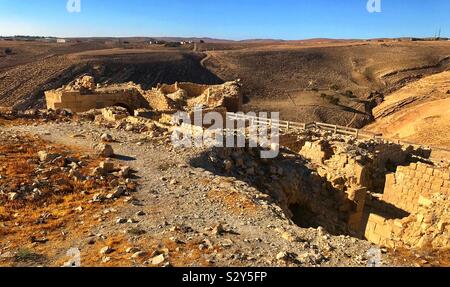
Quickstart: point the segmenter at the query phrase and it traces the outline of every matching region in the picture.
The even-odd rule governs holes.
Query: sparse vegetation
[[[335,84],[333,84],[330,86],[330,90],[337,91],[339,90],[339,86]]]
[[[29,249],[25,248],[22,248],[18,250],[16,255],[15,256],[15,260],[19,262],[34,262],[42,260],[44,257],[44,256],[33,251]]]
[[[174,48],[179,47],[182,45],[178,42],[169,42],[164,45],[166,47]]]
[[[9,55],[13,53],[13,50],[10,48],[5,48],[4,50],[4,54]]]
[[[334,105],[338,105],[340,102],[340,101],[339,97],[334,96],[325,94],[326,93],[322,93],[320,96],[322,100],[326,101]]]
[[[356,97],[353,92],[354,91],[348,90],[346,90],[342,95],[348,98],[352,98],[350,99],[356,98]]]

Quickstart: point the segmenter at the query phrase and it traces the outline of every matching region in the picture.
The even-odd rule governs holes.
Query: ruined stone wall
[[[439,192],[446,194],[450,194],[450,169],[443,169],[420,163],[413,163],[408,166],[398,166],[395,174],[389,174],[386,181],[385,190],[382,199],[386,202],[394,205],[410,213],[414,213],[419,209],[418,200],[420,196],[427,196],[434,193]]]
[[[210,88],[215,86],[213,86],[203,85],[191,83],[178,83],[178,89],[180,89],[185,90],[188,94],[189,97],[196,97],[200,96],[208,90]]]
[[[102,91],[84,94],[77,90],[71,91],[58,90],[54,91],[49,91],[45,92],[47,107],[53,109],[68,109],[75,113],[87,111],[93,109],[99,109],[116,105],[123,105],[130,109],[135,109],[139,107],[148,107],[148,103],[134,90],[122,90],[111,92]]]
[[[150,106],[153,110],[160,111],[165,111],[167,112],[172,111],[175,109],[175,105],[172,100],[168,98],[162,93],[158,91],[154,91],[150,92],[147,92],[143,95],[148,102]]]
[[[401,219],[388,219],[382,216],[374,214],[370,214],[365,233],[366,239],[373,243],[391,248],[402,247],[420,249],[425,248],[440,249],[444,249],[448,250],[450,242],[450,205],[448,201],[448,194],[435,193],[426,197],[420,196],[417,202],[418,207],[416,212],[405,218]]]
[[[135,110],[141,108],[151,108],[154,112],[169,113],[173,113],[176,111],[185,111],[189,112],[193,110],[195,106],[200,106],[206,109],[213,109],[221,107],[225,107],[229,112],[237,112],[241,110],[243,102],[242,96],[240,92],[240,85],[238,81],[228,82],[221,85],[206,85],[191,83],[176,83],[172,85],[159,85],[155,88],[145,91],[140,86],[131,82],[122,84],[107,85],[95,84],[93,77],[87,75],[77,79],[57,90],[53,90],[45,92],[47,103],[47,107],[53,109],[69,109],[76,113],[83,112],[93,109],[98,109],[116,105],[124,106],[130,110]]]
[[[326,160],[332,156],[332,152],[328,143],[329,142],[323,141],[319,141],[311,142],[307,141],[302,148],[299,153],[306,158],[312,160],[312,161],[317,163],[324,164],[325,160]]]
[[[351,233],[356,235],[360,232],[367,190],[357,186],[340,190],[333,187],[326,178],[321,177],[315,170],[306,165],[307,163],[300,157],[265,160],[260,159],[258,152],[252,149],[237,149],[215,148],[208,157],[216,167],[215,171],[222,171],[227,174],[235,176],[239,179],[254,183],[259,189],[267,192],[282,208],[286,215],[302,226],[321,226],[331,233],[336,234],[347,234]]]
[[[405,245],[415,248],[421,248],[430,243],[435,248],[448,247],[449,234],[448,227],[450,221],[449,214],[449,203],[447,199],[450,194],[450,169],[446,168],[441,168],[421,163],[413,163],[408,166],[399,166],[395,174],[388,175],[382,200],[387,208],[394,206],[408,212],[410,215],[404,218],[392,219],[392,214],[385,213],[387,210],[378,210],[380,214],[373,213],[369,215],[365,232],[365,237],[370,241],[376,244],[392,247]]]

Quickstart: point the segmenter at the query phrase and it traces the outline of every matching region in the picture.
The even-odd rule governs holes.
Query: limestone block
[[[433,201],[425,197],[421,196],[420,195],[418,202],[419,205],[422,206],[427,207],[431,207],[433,205]]]
[[[379,215],[372,213],[369,215],[368,222],[373,222],[379,224],[384,224],[386,222],[386,218],[383,217]]]

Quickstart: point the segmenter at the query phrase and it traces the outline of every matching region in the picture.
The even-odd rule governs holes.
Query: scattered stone
[[[124,166],[123,168],[122,166],[119,172],[119,176],[123,178],[129,178],[131,175],[131,168],[127,166]]]
[[[94,195],[92,201],[95,202],[101,202],[105,200],[106,199],[104,195],[105,194],[99,193],[98,193]]]
[[[115,251],[114,250],[114,249],[108,246],[103,247],[100,251],[100,253],[101,255],[110,254]]]
[[[107,160],[103,161],[99,164],[99,168],[100,168],[106,173],[112,173],[114,170],[115,166],[113,161],[109,159],[105,159]]]
[[[114,141],[113,137],[109,134],[108,134],[105,133],[101,135],[101,140],[106,143],[109,143],[114,142]]]
[[[18,199],[20,195],[18,195],[20,194],[15,192],[12,192],[8,193],[8,198],[10,201],[14,201]]]
[[[49,153],[46,151],[39,151],[38,154],[39,159],[41,162],[45,162],[54,160],[60,156],[59,154],[55,154]]]
[[[292,234],[288,232],[284,232],[282,235],[282,238],[290,242],[296,242],[300,241],[298,237],[297,236]]]
[[[211,234],[216,236],[224,234],[226,232],[222,225],[223,224],[216,224],[218,225],[214,226],[211,232]]]
[[[147,255],[147,253],[143,251],[137,251],[139,252],[135,252],[131,257],[133,259],[142,258]]]
[[[127,222],[127,219],[122,218],[118,218],[116,221],[117,224],[123,224]]]
[[[126,187],[122,186],[119,186],[115,188],[115,189],[112,193],[108,194],[107,197],[109,199],[115,199],[119,198],[125,194],[126,192]]]
[[[142,250],[138,249],[140,248],[134,247],[130,247],[126,249],[126,253],[136,253]]]
[[[114,156],[114,151],[111,145],[103,143],[102,143],[95,146],[95,150],[96,150],[98,155],[106,158],[110,158]]]
[[[156,256],[150,259],[151,266],[152,265],[156,265],[154,266],[162,264],[165,260],[165,258],[163,254]]]

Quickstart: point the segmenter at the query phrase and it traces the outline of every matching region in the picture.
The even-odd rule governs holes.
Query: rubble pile
[[[321,226],[331,233],[338,234],[350,234],[357,237],[364,237],[374,243],[387,247],[404,246],[411,248],[423,246],[426,240],[434,242],[433,248],[441,248],[448,245],[448,204],[445,205],[450,193],[450,167],[441,163],[433,163],[427,148],[399,145],[382,140],[360,139],[337,135],[328,132],[311,130],[281,137],[282,144],[295,150],[284,150],[277,159],[263,160],[259,158],[259,149],[212,149],[208,155],[212,170],[247,182],[266,194],[281,207],[287,216],[302,227]]]
[[[38,150],[45,146],[41,140],[13,135],[10,137],[2,136],[1,152],[8,155],[0,165],[0,198],[8,202],[18,202],[23,204],[27,202],[44,203],[58,195],[77,193],[91,193],[99,191],[105,194],[106,199],[116,198],[120,195],[126,195],[136,190],[136,184],[130,180],[132,173],[129,167],[116,167],[109,158],[102,162],[98,167],[92,168],[92,164],[96,162],[96,158],[92,158],[88,156],[79,156],[57,147],[48,146],[44,150]],[[112,153],[110,145],[105,149]],[[107,193],[115,195],[109,197]],[[103,155],[113,156],[109,153]]]
[[[149,90],[143,90],[141,86],[132,82],[117,84],[96,84],[94,78],[88,75],[85,75],[58,89],[45,92],[47,108],[52,109],[68,109],[75,113],[84,112],[94,109],[98,109],[116,106],[121,106],[127,108],[130,114],[137,110],[144,109],[151,111],[160,116],[168,113],[172,114],[177,111],[192,111],[197,105],[208,109],[225,108],[229,111],[236,112],[241,110],[243,99],[241,94],[239,81],[228,82],[221,85],[205,85],[190,83],[176,83],[172,85],[163,84]]]
[[[260,149],[256,148],[238,149],[214,148],[208,154],[208,160],[211,165],[210,169],[225,175],[231,176],[248,183],[267,195],[271,200],[279,205],[287,216],[303,227],[323,226],[329,232],[335,234],[357,234],[353,223],[355,214],[361,212],[361,205],[357,202],[361,200],[361,194],[365,196],[366,191],[361,189],[349,189],[344,192],[334,188],[326,179],[321,177],[314,169],[314,167],[300,156],[282,153],[278,158],[269,160],[260,158]],[[296,214],[299,210],[310,215],[296,220]]]

